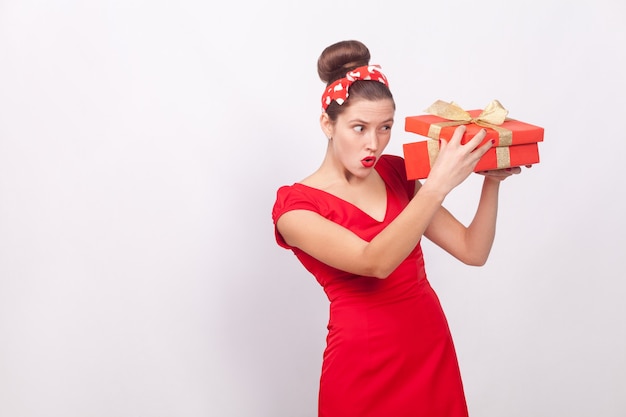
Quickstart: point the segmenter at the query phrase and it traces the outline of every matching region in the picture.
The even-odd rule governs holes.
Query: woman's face
[[[391,99],[385,99],[374,101],[360,99],[351,103],[338,117],[334,124],[324,112],[321,119],[322,128],[327,136],[331,138],[329,145],[332,149],[335,162],[343,169],[347,178],[355,177],[364,178],[370,173],[389,142],[395,114],[394,104]]]

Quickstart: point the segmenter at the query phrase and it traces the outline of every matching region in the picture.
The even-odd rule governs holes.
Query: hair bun
[[[353,69],[364,65],[368,65],[370,60],[370,54],[369,50],[362,42],[354,40],[347,40],[335,43],[325,48],[318,59],[317,64],[318,75],[323,82],[329,84],[343,77],[349,71]]]

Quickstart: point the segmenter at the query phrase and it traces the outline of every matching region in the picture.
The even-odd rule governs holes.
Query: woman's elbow
[[[479,260],[481,261],[476,261],[466,262],[466,265],[477,267],[481,267],[485,265],[486,264],[486,260]]]
[[[380,279],[385,279],[390,276],[395,269],[399,266],[399,262],[397,263],[387,255],[383,255],[366,251],[365,250],[359,260],[360,270],[360,275],[364,276],[373,277]]]
[[[488,252],[487,254],[471,255],[460,260],[465,264],[470,266],[481,267],[485,265],[488,259],[489,255]]]
[[[385,279],[390,276],[394,269],[390,266],[383,265],[379,263],[375,263],[367,266],[363,272],[363,275],[380,279]]]

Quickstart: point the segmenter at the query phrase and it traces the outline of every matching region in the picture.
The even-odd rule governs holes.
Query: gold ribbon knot
[[[441,100],[437,100],[424,112],[449,120],[448,122],[433,123],[429,127],[428,137],[435,139],[439,139],[442,127],[455,126],[466,124],[474,124],[495,130],[499,136],[498,146],[512,146],[512,131],[499,126],[507,120],[508,110],[504,108],[498,100],[491,101],[482,111],[477,117],[473,118],[469,113],[454,102],[449,103]]]

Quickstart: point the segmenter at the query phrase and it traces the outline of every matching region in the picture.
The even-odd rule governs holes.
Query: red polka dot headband
[[[333,100],[342,105],[349,96],[348,91],[353,82],[360,80],[372,80],[381,82],[388,87],[389,85],[386,77],[380,70],[380,65],[367,65],[355,69],[346,73],[345,77],[338,80],[329,85],[322,96],[322,109],[325,111]]]

